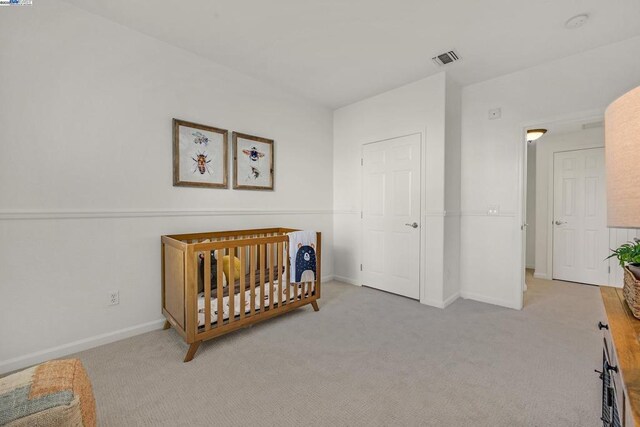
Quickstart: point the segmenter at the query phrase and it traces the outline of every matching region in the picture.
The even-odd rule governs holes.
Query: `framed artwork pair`
[[[228,130],[181,120],[173,119],[173,178],[174,186],[181,186],[215,188],[228,188]],[[264,190],[274,190],[274,140],[236,132],[232,132],[233,182],[233,189]]]

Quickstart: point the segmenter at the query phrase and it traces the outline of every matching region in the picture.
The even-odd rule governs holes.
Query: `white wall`
[[[526,232],[526,268],[535,269],[535,259],[536,253],[535,249],[536,211],[536,142],[527,144],[527,188],[526,211],[526,221],[527,225]]]
[[[442,307],[444,301],[443,286],[444,276],[443,251],[444,243],[445,173],[445,96],[446,78],[444,72],[436,75],[341,108],[334,112],[334,207],[336,214],[334,221],[335,276],[350,283],[360,284],[360,221],[361,199],[361,171],[360,167],[361,149],[363,144],[414,133],[422,133],[426,150],[423,161],[423,192],[422,221],[423,238],[422,259],[425,264],[425,274],[421,290],[421,302]]]
[[[596,128],[561,134],[548,134],[536,141],[536,161],[537,165],[536,182],[536,195],[535,258],[535,277],[547,279],[552,279],[552,227],[550,227],[553,216],[553,176],[554,154],[559,152],[600,147],[604,147],[604,127]]]
[[[617,248],[623,244],[634,240],[640,238],[640,229],[633,229],[611,228],[609,230],[609,248]],[[619,264],[618,258],[613,258],[609,259],[610,274],[609,277],[609,286],[613,286],[622,288],[624,284],[624,270]]]
[[[283,225],[323,231],[323,274],[332,275],[332,218],[333,191],[332,112],[191,54],[56,0],[22,8],[7,8],[0,15],[0,143],[0,372],[161,326],[160,265],[160,238],[161,234]],[[172,116],[275,139],[275,192],[255,192],[172,187],[171,120]],[[108,291],[120,290],[120,305],[107,307]]]
[[[521,211],[524,127],[533,124],[582,117],[595,111],[601,112],[614,99],[640,83],[640,36],[623,42],[617,43],[463,88],[462,147],[461,296],[514,308],[520,308],[522,304],[522,234],[520,227],[523,216]],[[488,109],[502,107],[502,119],[488,120]],[[487,213],[490,205],[500,205],[500,215],[490,217]]]

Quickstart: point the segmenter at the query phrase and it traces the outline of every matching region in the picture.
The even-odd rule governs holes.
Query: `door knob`
[[[418,228],[418,224],[415,222],[411,223],[408,223],[404,225],[411,227],[415,229],[416,228]]]
[[[597,325],[600,330],[605,329],[607,329],[608,331],[609,327],[608,324],[603,324],[600,320]]]
[[[566,221],[564,221],[556,220],[555,223],[555,225],[559,225],[557,226],[564,224],[566,224]]]

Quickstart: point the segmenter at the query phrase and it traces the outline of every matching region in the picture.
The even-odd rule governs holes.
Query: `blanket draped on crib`
[[[289,239],[290,279],[292,283],[309,282],[315,282],[316,278],[316,254],[315,250],[317,246],[316,236],[316,232],[307,230],[288,233]]]

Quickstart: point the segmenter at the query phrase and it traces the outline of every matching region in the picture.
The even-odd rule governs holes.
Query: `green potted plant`
[[[636,278],[640,278],[640,239],[635,238],[633,242],[628,242],[615,249],[610,250],[613,252],[607,259],[614,257],[618,258],[620,265],[624,268],[625,266],[634,274]]]

